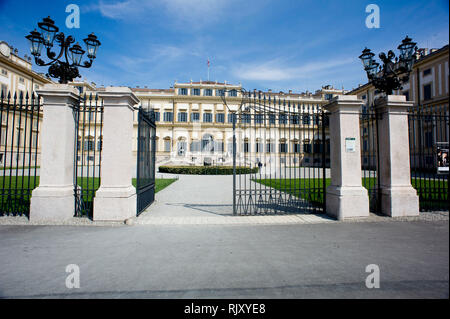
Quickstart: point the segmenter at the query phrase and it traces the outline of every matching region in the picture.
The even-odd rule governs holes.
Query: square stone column
[[[381,209],[383,214],[393,217],[404,216],[419,216],[419,200],[416,190],[411,186],[409,144],[408,117],[408,108],[412,106],[414,102],[407,102],[405,96],[399,95],[400,96],[388,95],[390,96],[380,98],[375,101],[376,110],[379,115],[378,123],[379,131],[378,141],[379,145],[379,155],[380,167],[378,171],[381,189]]]
[[[369,216],[369,199],[367,190],[362,185],[361,164],[360,141],[360,109],[363,103],[354,95],[343,95],[336,98],[323,108],[330,112],[331,174],[331,185],[327,188],[326,195],[326,210],[327,214],[340,220],[353,217],[365,217]]]
[[[37,94],[43,99],[43,118],[41,126],[40,142],[41,146],[40,184],[32,193],[30,209],[30,221],[43,220],[67,220],[74,216],[75,203],[74,192],[74,148],[75,126],[73,111],[72,107],[78,104],[79,100],[78,90],[71,86],[65,85],[47,84],[41,90],[37,90]]]
[[[132,185],[133,171],[136,166],[136,160],[133,154],[133,120],[134,106],[139,103],[138,99],[128,87],[106,87],[105,91],[98,93],[99,98],[103,100],[104,107],[103,128],[103,143],[101,169],[101,184],[95,195],[94,202],[94,206],[93,219],[105,221],[123,221],[136,215],[137,204],[136,200],[136,188]]]

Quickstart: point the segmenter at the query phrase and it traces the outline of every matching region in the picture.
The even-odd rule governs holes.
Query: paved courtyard
[[[449,298],[449,221],[430,222],[418,221],[413,222],[335,223],[288,225],[171,225],[145,225],[105,227],[69,226],[0,226],[0,297],[7,298]],[[380,267],[380,289],[369,289],[365,287],[366,267],[371,263]],[[80,289],[68,289],[65,285],[67,274],[65,270],[70,263],[80,267]]]
[[[179,175],[179,180],[163,190],[157,193],[155,202],[134,221],[139,224],[155,224],[159,225],[188,224],[279,224],[333,222],[334,220],[325,215],[311,214],[295,214],[272,216],[233,216],[233,176],[211,175]],[[246,183],[252,183],[254,188],[257,184],[250,181],[250,175],[245,175]],[[167,174],[158,174],[158,177],[171,178],[176,176]],[[258,184],[258,187],[266,187]]]

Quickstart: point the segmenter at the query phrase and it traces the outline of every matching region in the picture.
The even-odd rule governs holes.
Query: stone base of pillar
[[[392,217],[419,216],[419,198],[416,191],[413,187],[409,186],[404,186],[398,187],[399,186],[388,189],[381,189],[381,212],[385,215]]]
[[[136,216],[137,203],[136,190],[132,185],[128,187],[122,187],[118,188],[114,187],[100,187],[95,194],[93,220],[96,221],[123,221],[129,218]]]
[[[367,190],[363,187],[339,187],[331,185],[327,188],[326,195],[326,210],[327,214],[339,220],[342,220],[347,218],[362,217],[369,217],[369,199]]]
[[[73,218],[75,211],[75,202],[73,185],[70,185],[62,187],[52,187],[40,186],[33,190],[31,199],[30,210],[30,221],[64,221]]]

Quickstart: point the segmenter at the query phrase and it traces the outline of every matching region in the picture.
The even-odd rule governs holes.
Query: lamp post
[[[378,55],[383,64],[382,68],[374,59],[375,54],[371,52],[371,50],[367,48],[364,49],[359,57],[363,64],[365,72],[366,71],[369,82],[373,84],[375,88],[383,92],[387,95],[391,95],[393,91],[401,89],[403,84],[409,81],[409,77],[415,58],[414,53],[417,49],[416,44],[412,39],[407,36],[398,47],[400,53],[399,57],[396,57],[393,51],[389,50],[387,55],[383,52]]]
[[[58,33],[59,29],[51,18],[47,16],[43,21],[38,23],[39,31],[35,30],[25,37],[29,40],[31,53],[35,58],[35,63],[40,66],[49,66],[48,75],[54,78],[58,78],[60,84],[66,84],[75,78],[80,77],[78,67],[90,68],[97,54],[97,50],[101,43],[93,33],[89,34],[84,40],[86,47],[88,60],[82,63],[83,54],[86,53],[78,43],[72,45],[76,40],[71,36],[65,36],[63,32]],[[55,41],[60,45],[60,51],[58,55],[51,50]],[[50,61],[46,63],[41,57],[42,48],[46,47],[46,55]]]

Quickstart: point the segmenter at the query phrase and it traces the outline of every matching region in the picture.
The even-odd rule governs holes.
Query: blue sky
[[[19,56],[29,53],[28,44],[24,36],[34,29],[42,18],[50,15],[64,33],[74,35],[79,42],[89,33],[94,31],[102,42],[97,59],[90,70],[81,69],[82,76],[101,85],[147,86],[153,88],[170,88],[176,79],[181,82],[207,80],[207,58],[211,60],[210,79],[242,84],[246,89],[313,91],[327,84],[350,89],[367,80],[358,57],[365,45],[377,53],[397,47],[406,34],[412,37],[420,47],[440,48],[449,42],[449,0],[430,1],[402,0],[393,1],[321,0],[152,0],[27,1],[0,0],[0,40],[4,40],[19,49]],[[372,2],[380,7],[381,25],[380,29],[368,29],[365,25],[366,16],[365,7]],[[79,5],[81,12],[80,29],[66,29],[65,22],[67,15],[64,8],[71,3]],[[46,68],[34,67],[37,72],[46,72]]]

